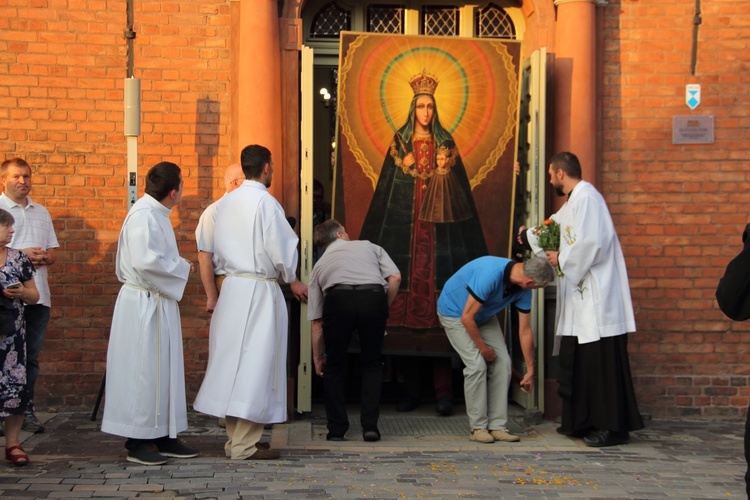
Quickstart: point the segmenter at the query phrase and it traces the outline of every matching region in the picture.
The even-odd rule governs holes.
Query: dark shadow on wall
[[[198,272],[198,255],[195,234],[199,219],[205,208],[222,195],[224,191],[223,177],[224,167],[220,167],[219,148],[221,137],[221,102],[207,95],[196,101],[195,114],[194,150],[197,156],[197,166],[190,168],[189,174],[197,179],[197,186],[190,190],[191,196],[184,197],[177,209],[179,213],[179,224],[176,229],[176,236],[182,256],[192,262],[196,271],[191,275],[180,305],[182,324],[186,390],[188,405],[191,405],[202,381],[208,355],[208,334],[210,317],[205,311],[205,295]]]
[[[105,371],[108,340],[113,309],[120,286],[115,274],[114,264],[117,247],[118,224],[103,221],[104,227],[95,228],[83,218],[68,216],[56,216],[53,212],[53,220],[59,245],[57,262],[49,268],[49,279],[52,297],[51,316],[40,358],[40,375],[35,388],[35,407],[42,412],[50,408],[93,408]],[[101,236],[103,232],[113,234],[114,242],[104,243]],[[125,210],[118,210],[117,214],[125,214]]]

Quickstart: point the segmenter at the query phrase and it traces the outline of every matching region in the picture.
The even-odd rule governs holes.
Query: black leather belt
[[[334,291],[344,290],[348,291],[365,290],[375,290],[384,291],[383,285],[373,284],[350,285],[342,284],[338,284],[340,285],[335,285],[327,291]]]

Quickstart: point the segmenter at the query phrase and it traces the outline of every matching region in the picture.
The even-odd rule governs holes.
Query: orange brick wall
[[[702,2],[702,23],[699,28],[695,77],[691,75],[694,3],[677,0],[655,2],[623,0],[601,8],[602,32],[601,131],[603,192],[609,203],[626,254],[639,332],[630,336],[631,361],[641,410],[655,415],[715,418],[743,416],[750,396],[750,325],[729,322],[719,311],[713,294],[727,262],[741,249],[741,234],[750,213],[750,5],[747,1]],[[710,145],[672,145],[671,122],[674,115],[715,115],[715,143]],[[685,105],[685,84],[701,84],[702,104],[693,112]]]
[[[0,158],[23,157],[34,167],[32,197],[50,209],[61,246],[58,262],[50,269],[53,298],[52,317],[41,359],[41,373],[36,391],[38,408],[91,408],[104,373],[109,325],[118,287],[113,266],[119,229],[126,212],[126,142],[123,133],[123,81],[127,72],[126,42],[123,36],[127,21],[125,0],[20,0],[0,3]],[[173,161],[182,167],[185,191],[183,201],[172,216],[183,255],[197,263],[193,231],[203,207],[223,192],[223,169],[229,161],[230,7],[227,1],[135,2],[134,76],[142,81],[142,116],[139,143],[139,195],[143,190],[143,178],[149,167],[160,161]],[[193,389],[199,383],[207,354],[207,316],[202,312],[203,294],[197,271],[191,278],[181,304],[187,378]]]
[[[601,112],[600,142],[602,191],[609,202],[628,262],[639,333],[630,337],[631,359],[641,410],[657,416],[740,417],[750,397],[748,326],[727,321],[715,307],[714,288],[728,260],[739,250],[741,233],[750,211],[750,136],[750,34],[750,4],[743,0],[703,3],[695,77],[690,75],[693,3],[682,1],[614,0],[599,9]],[[0,0],[0,159],[22,156],[34,166],[33,197],[50,208],[62,247],[58,263],[51,270],[54,306],[37,389],[39,408],[91,408],[104,371],[109,323],[118,286],[113,270],[117,236],[126,208],[126,150],[123,132],[123,80],[126,75],[125,0],[84,1],[74,0]],[[194,0],[177,2],[135,2],[135,76],[141,79],[143,100],[139,158],[140,177],[157,161],[170,160],[183,167],[186,195],[173,217],[183,255],[195,261],[194,229],[202,208],[223,192],[220,179],[229,159],[230,115],[230,6],[225,0]],[[202,290],[197,273],[191,278],[181,305],[189,402],[200,384],[207,353],[207,321]],[[715,116],[716,142],[711,145],[674,146],[671,142],[671,116],[708,113]],[[693,113],[684,105],[686,83],[702,84],[703,104]]]

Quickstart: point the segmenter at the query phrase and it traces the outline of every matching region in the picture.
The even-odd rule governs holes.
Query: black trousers
[[[140,446],[160,443],[160,442],[164,441],[169,440],[169,435],[154,439],[148,439],[128,438],[126,441],[125,446],[128,451],[133,451],[140,447]]]
[[[381,352],[388,313],[388,307],[385,293],[381,290],[331,290],[325,296],[323,310],[323,328],[326,356],[326,362],[323,375],[326,412],[329,434],[343,436],[349,428],[346,406],[345,393],[347,365],[347,353],[354,331],[358,332],[359,341],[361,349],[360,363],[361,373],[361,424],[364,431],[377,429],[383,374],[383,368]]]
[[[625,432],[642,429],[644,425],[638,409],[633,387],[627,349],[627,335],[619,335],[614,337],[606,337],[591,343],[579,344],[577,337],[565,336],[561,338],[559,357],[559,394],[563,401],[561,428],[565,433],[579,433],[595,429]]]

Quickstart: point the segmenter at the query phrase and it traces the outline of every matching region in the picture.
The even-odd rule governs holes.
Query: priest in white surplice
[[[188,458],[198,456],[199,452],[183,445],[175,436],[188,428],[187,420],[181,324],[178,305],[193,265],[179,255],[173,228],[169,218],[172,208],[180,202],[183,190],[180,168],[173,163],[162,162],[150,169],[147,175],[145,193],[130,209],[120,232],[116,261],[116,275],[123,284],[118,295],[112,320],[106,367],[106,393],[102,432],[127,437],[128,461],[149,465],[159,465],[167,462],[167,457]]]
[[[643,428],[634,393],[627,349],[627,332],[635,332],[636,328],[624,256],[606,202],[593,185],[581,179],[581,167],[578,159],[573,153],[565,152],[556,155],[551,159],[549,168],[550,182],[560,196],[568,196],[567,202],[552,218],[559,223],[561,235],[559,251],[547,251],[546,255],[553,266],[558,266],[562,273],[557,284],[556,335],[560,337],[559,356],[559,392],[563,402],[562,421],[558,432],[574,437],[583,437],[584,444],[595,447],[623,444],[629,440],[629,432]],[[535,253],[544,256],[545,252],[539,247],[533,230],[521,234]]]
[[[303,301],[307,296],[307,287],[296,279],[298,238],[287,221],[282,207],[267,189],[271,184],[273,169],[270,150],[262,146],[250,145],[241,152],[241,163],[246,179],[239,188],[227,194],[219,201],[214,234],[214,256],[227,274],[210,325],[208,364],[204,380],[193,406],[198,411],[226,419],[227,440],[224,453],[233,459],[276,459],[280,454],[259,441],[265,424],[286,421],[286,367],[288,312],[278,281],[287,282],[296,298]]]

